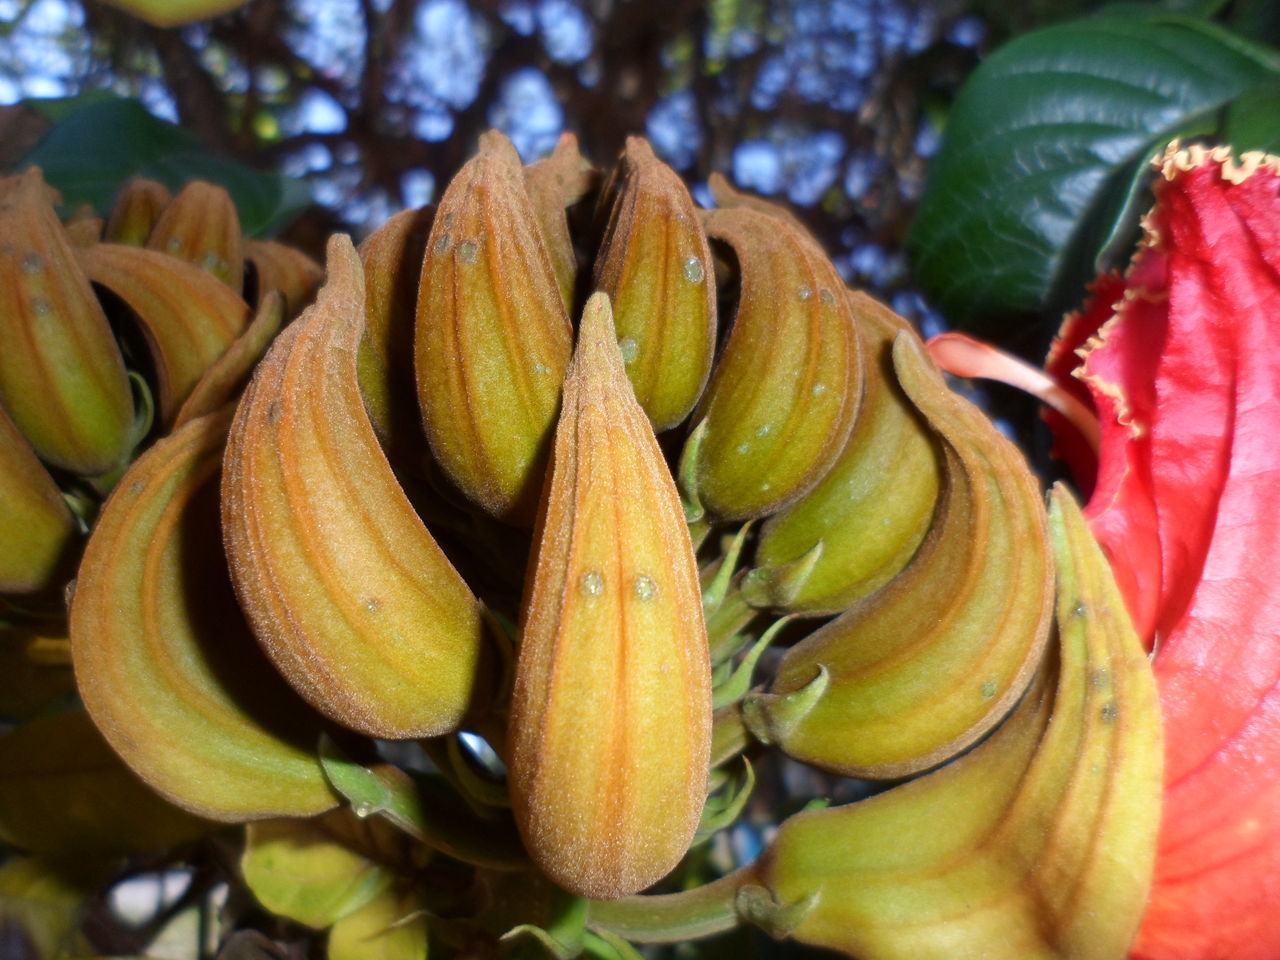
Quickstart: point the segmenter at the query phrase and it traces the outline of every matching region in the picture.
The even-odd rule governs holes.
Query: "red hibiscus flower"
[[[1156,204],[1145,223],[1146,236],[1126,275],[1100,277],[1085,310],[1069,318],[1048,360],[1051,379],[1034,386],[1063,412],[1048,415],[1062,454],[1092,492],[1086,513],[1114,568],[1138,629],[1152,647],[1165,727],[1166,787],[1156,868],[1148,907],[1131,955],[1144,960],[1275,960],[1280,956],[1280,159],[1176,145],[1157,161]],[[992,355],[968,339],[945,335],[931,345],[945,368],[991,375]],[[1098,433],[1096,474],[1089,445],[1066,422],[1090,423],[1078,404],[1093,405]]]

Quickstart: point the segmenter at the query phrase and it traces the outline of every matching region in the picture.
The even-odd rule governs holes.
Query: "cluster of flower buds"
[[[602,178],[566,137],[549,158],[523,167],[512,145],[495,132],[449,184],[437,207],[400,213],[363,243],[331,241],[315,304],[282,331],[233,403],[235,377],[219,369],[232,354],[250,362],[279,323],[263,298],[257,320],[238,291],[237,231],[201,200],[202,218],[132,190],[106,229],[146,237],[149,250],[94,244],[15,252],[11,287],[31,292],[12,329],[40,331],[46,277],[78,276],[79,303],[96,303],[82,272],[141,315],[148,310],[182,319],[143,321],[166,436],[127,469],[96,520],[69,611],[77,687],[89,715],[115,751],[162,798],[202,819],[250,824],[242,863],[246,880],[266,907],[309,926],[328,929],[330,959],[426,957],[428,943],[470,957],[535,940],[556,956],[633,956],[632,943],[688,940],[752,922],[777,935],[863,957],[1124,957],[1148,894],[1160,805],[1160,725],[1149,667],[1104,559],[1063,491],[1047,512],[1039,483],[1016,448],[971,404],[951,391],[908,323],[866,295],[845,289],[837,270],[794,215],[713,179],[714,209],[703,209],[642,139]],[[755,768],[791,758],[830,773],[884,782],[913,778],[865,801],[784,815],[751,802]],[[129,457],[132,413],[123,362],[111,352],[87,402],[94,417],[80,459],[45,461],[93,476]],[[35,445],[32,424],[90,423],[89,414],[56,414],[52,387],[17,382],[0,329],[0,400]],[[781,823],[760,858],[724,864],[713,841],[741,819]],[[283,252],[251,256],[261,289]],[[57,521],[53,482],[30,496]],[[94,355],[115,348],[98,309]]]

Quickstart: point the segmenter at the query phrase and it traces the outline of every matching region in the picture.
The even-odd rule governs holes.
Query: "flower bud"
[[[417,313],[415,360],[419,404],[427,436],[438,463],[461,491],[491,514],[527,525],[534,517],[551,429],[559,406],[561,384],[572,347],[572,331],[548,250],[528,193],[518,155],[506,137],[494,131],[481,137],[480,152],[464,166],[445,191],[435,218],[422,271]]]
[[[892,343],[899,332],[911,329],[906,321],[863,293],[846,292],[862,341],[865,370],[865,391],[854,430],[832,469],[810,493],[765,524],[755,554],[756,564],[744,586],[753,603],[812,614],[839,613],[887,584],[911,561],[930,527],[940,492],[942,457],[932,431],[903,392],[893,370]]]
[[[42,460],[77,474],[93,476],[108,472],[126,456],[131,439],[133,404],[123,361],[102,310],[49,201],[40,172],[33,168],[20,176],[0,181],[0,346],[0,401]]]
[[[275,674],[253,640],[232,593],[224,557],[218,549],[218,469],[230,416],[230,409],[193,422],[159,442],[127,470],[101,514],[85,552],[71,607],[72,654],[81,697],[104,737],[137,774],[170,801],[213,820],[235,821],[274,816],[310,816],[336,805],[313,750],[322,722]]]
[[[1021,454],[978,409],[949,390],[914,333],[901,332],[893,345],[894,370],[903,391],[940,438],[945,458],[945,493],[929,534],[910,565],[884,587],[786,651],[769,694],[747,699],[747,707],[757,732],[797,759],[850,775],[889,779],[922,770],[949,758],[991,729],[1022,694],[1043,652],[1052,620],[1053,570],[1039,485]]]
[[[712,714],[709,659],[696,565],[679,498],[652,429],[628,382],[606,295],[596,293],[587,304],[565,390],[525,602],[509,732],[512,806],[531,857],[555,882],[573,893],[596,898],[617,898],[648,887],[674,868],[692,841],[706,795]]]
[[[656,158],[646,140],[630,137],[615,177],[617,185],[595,270],[595,285],[610,296],[626,369],[638,398],[658,432],[674,427],[688,415],[702,393],[710,372],[716,337],[716,302],[712,256],[692,199],[676,172]]]
[[[243,244],[238,213],[226,189],[200,181],[193,181],[186,186],[162,212],[149,237],[146,247],[181,258],[207,271],[229,286],[238,296],[243,290],[244,264]]]
[[[172,195],[165,185],[157,181],[139,177],[127,182],[116,199],[106,225],[103,239],[108,242],[140,247],[145,246],[156,223],[164,210],[172,202]]]
[[[757,912],[783,921],[779,934],[869,960],[1072,958],[1076,960],[1109,960],[1127,955],[1151,884],[1162,787],[1160,714],[1153,675],[1107,563],[1070,496],[1054,491],[1051,522],[1058,570],[1057,618],[1059,646],[1016,711],[986,743],[939,771],[856,804],[799,814],[784,822],[759,868],[773,908]]]
[[[160,421],[168,425],[207,368],[218,359],[247,326],[250,310],[239,295],[208,273],[179,258],[152,250],[118,244],[99,243],[79,250],[79,262],[90,280],[114,293],[127,306],[137,320],[152,356],[156,376]]]
[[[363,270],[349,239],[339,234],[329,242],[328,279],[312,307],[277,339],[241,400],[227,445],[223,483],[224,538],[238,595],[257,636],[280,671],[309,702],[343,724],[373,736],[396,738],[432,736],[457,728],[471,701],[482,639],[479,605],[415,512],[384,456],[360,397],[356,361],[365,318]]]
[[[54,584],[56,575],[63,565],[65,550],[74,535],[73,518],[57,486],[4,410],[0,406],[0,594],[29,593],[39,591]]]
[[[797,500],[817,484],[833,464],[852,429],[862,393],[862,364],[858,337],[839,273],[812,239],[789,218],[765,213],[745,205],[713,210],[705,218],[707,233],[732,245],[740,266],[741,288],[737,313],[706,393],[695,416],[705,430],[693,456],[697,498],[715,515],[726,520],[765,516]]]

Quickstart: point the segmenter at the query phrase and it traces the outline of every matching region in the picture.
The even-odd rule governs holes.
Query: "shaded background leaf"
[[[67,211],[87,203],[99,211],[106,210],[120,187],[131,176],[143,176],[159,180],[175,191],[191,179],[203,179],[226,187],[236,204],[244,232],[252,237],[275,233],[311,202],[310,192],[302,183],[212,155],[190,131],[151,115],[140,103],[95,89],[78,96],[30,102],[55,124],[22,162],[42,167],[47,181],[62,192]]]
[[[1096,255],[1137,223],[1136,183],[1155,149],[1173,137],[1208,134],[1225,130],[1221,109],[1244,93],[1257,96],[1280,78],[1280,62],[1275,53],[1203,20],[1159,12],[1117,11],[1105,16],[1048,27],[1019,37],[997,52],[973,74],[956,101],[943,147],[934,162],[911,238],[919,276],[951,318],[972,327],[990,327],[995,316],[1074,305],[1096,268]],[[1235,128],[1257,130],[1261,104],[1237,109]]]

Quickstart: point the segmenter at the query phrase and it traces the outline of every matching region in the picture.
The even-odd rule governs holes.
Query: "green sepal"
[[[774,694],[762,693],[749,696],[743,700],[743,715],[747,726],[753,735],[763,743],[770,744],[785,739],[789,732],[809,713],[824,694],[830,681],[830,674],[825,665],[819,664],[815,677],[803,686],[787,694]]]
[[[775,567],[763,567],[751,569],[744,577],[741,588],[744,597],[752,606],[786,608],[793,603],[812,574],[824,551],[824,541],[820,540],[798,559]]]
[[[816,903],[817,895],[811,895],[791,904],[780,904],[768,889],[760,885],[750,884],[739,889],[734,903],[741,918],[759,927],[776,939],[785,939],[797,928]]]

